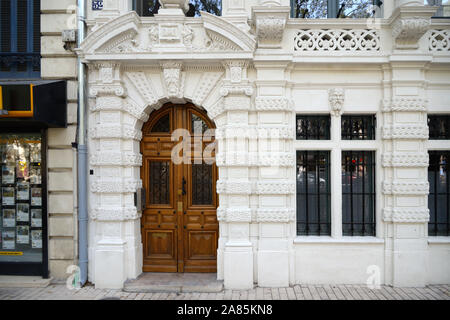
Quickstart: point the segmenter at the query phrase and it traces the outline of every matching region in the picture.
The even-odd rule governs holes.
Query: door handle
[[[184,177],[182,179],[182,195],[186,195],[186,181]]]

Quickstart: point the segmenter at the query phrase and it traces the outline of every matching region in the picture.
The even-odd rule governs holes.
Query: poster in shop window
[[[3,208],[2,213],[2,223],[4,228],[9,227],[15,227],[16,224],[15,209]]]
[[[30,235],[29,232],[29,226],[17,226],[17,238],[16,242],[19,244],[29,244]]]
[[[17,206],[17,221],[20,222],[28,222],[29,220],[29,204],[25,203],[18,203]]]
[[[2,249],[10,250],[14,250],[15,248],[15,232],[13,231],[5,231],[5,229],[2,233]]]
[[[11,205],[15,205],[15,188],[13,187],[3,187],[2,190],[2,205],[6,206]]]
[[[31,227],[42,227],[42,210],[40,209],[31,209]]]
[[[19,182],[21,183],[17,183],[17,200],[29,200],[29,184],[26,182]]]
[[[31,188],[31,205],[34,206],[41,206],[42,204],[41,188]]]
[[[3,167],[2,165],[2,184],[11,184],[15,183],[15,167],[13,166],[4,165]]]
[[[32,165],[31,167],[30,165],[30,171],[29,175],[30,183],[33,184],[41,184],[41,167],[36,165]]]
[[[42,230],[32,230],[31,232],[32,248],[38,249],[42,248]]]

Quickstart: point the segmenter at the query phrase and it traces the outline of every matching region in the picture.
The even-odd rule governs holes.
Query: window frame
[[[296,204],[297,202],[296,211],[296,236],[331,236],[331,163],[331,151],[327,150],[296,150]],[[308,190],[308,171],[306,168],[305,193],[300,193],[298,188],[299,182],[297,177],[299,165],[303,165],[307,168],[309,166],[308,159],[308,153],[312,153],[314,157],[315,179],[317,187],[314,193],[310,194]],[[326,192],[321,192],[320,181],[320,173],[316,174],[320,171],[320,165],[317,159],[324,155],[325,155],[326,162],[325,165],[325,170],[327,178],[326,185]],[[299,227],[302,223],[300,220],[300,208],[298,204],[299,200],[299,195],[304,195],[306,208],[305,209],[306,219],[305,224],[305,233],[301,232]],[[309,208],[309,196],[311,195],[317,197],[317,222],[310,222],[309,219],[310,215]],[[323,194],[327,199],[327,206],[326,221],[321,223],[321,218],[320,205]],[[317,234],[310,232],[310,225],[314,225],[318,225],[317,231],[318,230]],[[307,161],[299,164],[299,155],[303,153]],[[321,233],[321,225],[324,224],[326,229],[325,233]]]
[[[367,154],[371,160],[369,164],[363,164],[364,167],[363,172],[367,172],[368,165],[370,169],[369,175],[371,175],[372,187],[371,193],[365,190],[365,176],[363,173],[362,186],[362,192],[360,193],[353,191],[353,171],[350,171],[351,175],[350,192],[344,192],[344,186],[342,189],[342,232],[343,236],[360,236],[364,237],[369,236],[376,236],[376,199],[377,195],[376,188],[376,152],[369,150],[342,150],[341,173],[342,178],[341,181],[342,187],[344,184],[343,180],[347,172],[348,171],[343,168],[353,164],[345,163],[345,155],[350,153],[350,159],[353,159],[353,155],[357,153],[357,158],[363,157],[363,160]],[[354,208],[353,204],[354,196],[362,196],[362,223],[355,222],[354,213]],[[344,222],[344,201],[345,195],[350,195],[350,212],[351,222]],[[372,222],[366,222],[365,219],[366,213],[365,211],[366,197],[367,195],[372,203],[372,213],[369,213]],[[354,235],[354,224],[362,224],[362,234]],[[371,224],[373,233],[366,234],[365,230],[366,224]],[[344,225],[350,225],[350,234],[346,234]],[[355,166],[361,165],[358,160]]]
[[[331,139],[331,115],[329,114],[296,114],[295,131],[296,129],[296,140],[299,141],[311,140],[330,141]],[[315,136],[319,138],[309,138],[309,134],[306,134],[306,138],[299,138],[301,137],[298,132],[298,123],[299,119],[303,119],[302,118],[307,121],[316,120],[316,121],[325,120],[326,117],[327,125],[327,130],[325,134],[324,138],[320,138],[320,136],[320,134],[319,130],[317,130],[318,134]],[[319,121],[317,127],[318,128],[320,128],[319,123]]]
[[[320,18],[308,18],[311,19],[339,19],[337,16],[340,7],[339,4],[340,0],[322,0],[327,2],[327,13],[326,17]],[[295,0],[290,0],[290,18],[295,19],[304,19],[299,17],[295,17],[295,3],[294,5]],[[383,4],[379,7],[378,7],[381,13],[381,16],[383,16],[383,8],[384,4]],[[376,15],[371,18],[375,17],[378,18],[379,16],[375,13],[375,14]],[[375,5],[374,1],[372,0],[372,5],[376,6]],[[359,19],[357,18],[351,18],[354,19]],[[358,18],[361,19],[366,19],[364,18]]]
[[[347,114],[341,116],[341,140],[350,141],[364,141],[362,140],[369,141],[376,140],[376,132],[377,120],[375,114]],[[363,138],[358,138],[362,135],[354,135],[351,131],[349,135],[344,136],[343,125],[343,121],[346,119],[350,120],[352,129],[353,125],[352,120],[358,119],[359,118],[363,119],[363,124],[367,123],[368,126],[366,131],[367,139]],[[368,120],[367,122],[364,120]]]
[[[18,0],[10,0],[11,9],[10,10],[10,48],[9,52],[2,52],[0,47],[0,58],[5,61],[9,59],[12,61],[11,66],[9,71],[4,71],[0,70],[0,79],[37,79],[41,77],[40,57],[41,59],[40,36],[38,44],[39,52],[35,52],[35,48],[34,37],[36,32],[40,35],[40,12],[37,16],[34,11],[36,4],[40,9],[40,0],[26,0],[27,11],[26,22],[26,52],[19,52],[17,40],[18,24],[17,14],[18,6]],[[26,60],[26,71],[19,71],[17,62],[21,60]],[[33,18],[39,17],[39,21],[36,24],[39,28],[38,32],[35,29],[35,22]],[[0,26],[0,39],[2,34],[1,25]],[[0,15],[1,13],[1,5],[0,7]]]

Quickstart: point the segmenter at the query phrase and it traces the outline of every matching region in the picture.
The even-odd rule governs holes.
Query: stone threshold
[[[52,278],[44,279],[38,276],[0,276],[0,287],[3,288],[44,288],[48,286],[52,282]]]
[[[217,280],[217,273],[144,273],[135,280],[128,280],[124,285],[123,291],[133,293],[153,293],[157,292],[170,293],[187,293],[191,292],[214,293],[223,292],[223,281]]]

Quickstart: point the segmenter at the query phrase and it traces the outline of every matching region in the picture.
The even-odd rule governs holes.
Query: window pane
[[[291,16],[294,18],[327,18],[327,0],[291,0],[291,7],[292,11]]]
[[[428,204],[430,212],[429,231],[429,236],[448,236],[450,228],[449,220],[450,210],[450,183],[449,170],[450,166],[449,162],[450,158],[450,151],[430,151],[429,154],[430,161],[428,169],[428,179],[430,187],[430,190],[428,198]]]
[[[313,115],[309,116],[301,115],[297,115],[296,119],[297,123],[296,128],[297,135],[297,140],[330,140],[330,116],[317,116]]]
[[[0,134],[0,217],[0,251],[13,252],[21,254],[0,255],[0,262],[42,262],[43,234],[43,222],[45,218],[43,210],[44,197],[42,185],[41,154],[41,134]]]
[[[432,140],[450,139],[450,115],[429,115],[428,117],[429,135],[429,139]]]
[[[152,161],[150,164],[149,185],[150,187],[149,193],[150,199],[150,204],[170,204],[170,162],[162,162]]]
[[[373,0],[339,0],[339,4],[338,9],[339,18],[367,18],[373,16]]]
[[[154,133],[170,133],[170,114],[168,113],[160,118],[152,128],[151,132]]]
[[[342,140],[374,140],[375,138],[376,120],[374,115],[346,115],[341,117],[341,124]]]
[[[342,209],[343,234],[353,236],[375,236],[375,173],[374,152],[370,151],[344,151],[342,154],[342,190],[343,194]]]
[[[213,183],[212,178],[212,165],[207,164],[203,163],[204,164],[193,164],[192,167],[192,205],[209,205],[213,203],[212,190]]]
[[[330,235],[331,224],[330,215],[330,197],[329,174],[329,151],[297,151],[297,235]]]
[[[439,6],[439,9],[438,9],[433,17],[449,17],[450,15],[450,2],[447,0],[424,0],[424,4],[426,5],[433,6]]]

